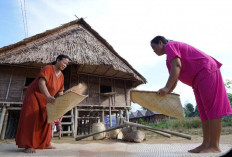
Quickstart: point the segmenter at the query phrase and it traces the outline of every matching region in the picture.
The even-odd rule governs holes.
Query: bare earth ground
[[[232,147],[232,134],[224,135],[221,136],[220,144],[222,145],[222,153],[218,154],[196,154],[188,153],[187,150],[191,149],[199,145],[202,141],[202,137],[197,135],[192,136],[192,139],[190,140],[179,137],[172,136],[171,138],[167,138],[159,135],[149,134],[144,142],[138,144],[134,143],[124,142],[120,140],[111,139],[97,140],[93,140],[90,138],[84,139],[79,141],[75,141],[75,139],[70,137],[64,137],[60,140],[56,136],[52,141],[53,145],[58,148],[54,150],[35,150],[38,152],[34,154],[27,154],[23,153],[23,149],[18,149],[16,145],[14,140],[8,140],[0,141],[0,157],[6,157],[13,156],[11,157],[26,156],[42,156],[46,157],[55,156],[60,156],[64,157],[68,156],[85,157],[135,157],[139,156],[154,157],[152,156],[159,157],[218,157],[227,151]]]

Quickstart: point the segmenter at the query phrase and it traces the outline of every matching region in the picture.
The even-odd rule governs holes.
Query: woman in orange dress
[[[54,97],[57,93],[58,96],[63,94],[64,86],[64,77],[61,71],[65,69],[69,62],[70,58],[63,54],[58,56],[55,62],[53,62],[53,65],[48,65],[43,68],[42,69],[35,79],[29,86],[26,93],[22,107],[15,140],[16,140],[16,145],[18,145],[18,148],[25,148],[25,153],[35,153],[35,149],[56,149],[51,144],[51,124],[47,122],[47,116],[46,105],[49,101],[49,103],[53,103],[55,99]]]

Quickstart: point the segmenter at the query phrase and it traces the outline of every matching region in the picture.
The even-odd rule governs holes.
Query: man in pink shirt
[[[170,74],[165,87],[158,90],[158,95],[163,96],[168,93],[171,93],[176,86],[178,80],[192,87],[194,92],[202,124],[203,136],[203,141],[201,145],[196,148],[188,151],[194,153],[200,153],[219,152],[221,151],[219,145],[221,130],[222,126],[221,121],[221,117],[232,114],[232,110],[230,104],[225,88],[220,71],[220,68],[222,64],[210,56],[195,48],[187,44],[181,42],[173,41],[169,41],[162,36],[156,36],[151,42],[151,46],[155,53],[159,56],[166,54],[167,58],[166,64]]]

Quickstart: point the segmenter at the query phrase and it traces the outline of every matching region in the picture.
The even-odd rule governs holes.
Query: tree
[[[231,105],[232,107],[232,94],[228,92],[228,89],[229,91],[232,87],[232,80],[226,80],[225,85],[226,89],[227,89],[227,94]]]
[[[187,117],[193,117],[194,115],[194,108],[192,104],[191,103],[187,103],[185,106],[184,110],[186,118]]]

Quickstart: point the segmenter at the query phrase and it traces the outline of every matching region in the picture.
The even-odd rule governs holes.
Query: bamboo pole
[[[1,115],[0,126],[0,135],[1,135],[3,123],[6,111],[6,106],[3,106]]]
[[[170,138],[172,136],[170,134],[159,131],[152,130],[147,128],[142,128],[151,132],[153,132],[159,134],[166,137]]]
[[[4,140],[5,136],[6,129],[7,125],[8,117],[8,111],[6,108],[6,111],[4,119],[2,131],[1,136],[1,140]]]
[[[147,128],[152,130],[164,132],[169,134],[185,138],[191,140],[191,136],[186,134],[176,132],[167,130],[163,130],[154,128],[147,126],[135,123],[124,121],[125,124],[129,126],[134,126],[142,128]]]
[[[97,134],[100,134],[101,133],[110,131],[125,127],[124,123],[123,125],[121,125],[111,128],[98,132],[86,135],[78,137],[75,139],[77,141],[88,137],[93,136]]]

